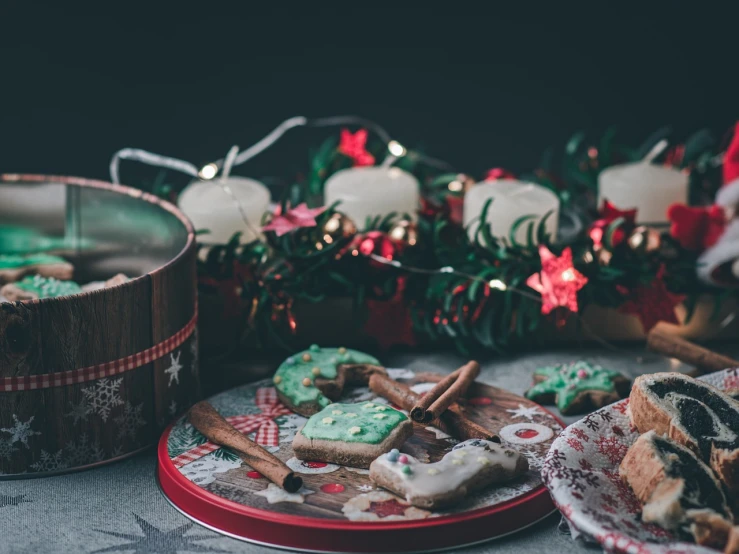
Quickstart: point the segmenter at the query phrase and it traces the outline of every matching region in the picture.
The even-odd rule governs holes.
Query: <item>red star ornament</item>
[[[279,237],[298,228],[309,227],[313,227],[317,225],[315,217],[326,211],[327,207],[321,207],[312,209],[308,208],[305,202],[292,209],[287,210],[285,214],[281,214],[275,215],[270,223],[262,228],[262,231],[274,231]]]
[[[338,149],[339,152],[353,159],[355,166],[369,166],[374,165],[375,159],[373,155],[366,150],[366,145],[368,137],[368,131],[362,128],[353,134],[347,129],[341,129],[340,142]]]
[[[369,336],[376,340],[381,349],[386,350],[395,344],[412,346],[416,346],[416,338],[413,329],[411,314],[409,309],[403,298],[406,285],[406,277],[398,277],[395,295],[391,299],[382,301],[371,299],[366,299],[366,304],[369,314],[363,330]]]
[[[541,272],[533,274],[527,279],[526,284],[541,294],[542,298],[542,304],[541,313],[545,315],[551,312],[558,307],[565,307],[573,312],[578,312],[577,291],[584,287],[589,280],[574,268],[572,261],[572,252],[570,246],[563,250],[561,256],[557,257],[545,245],[540,245],[539,252],[542,265]]]
[[[675,307],[684,301],[685,296],[672,293],[667,289],[664,279],[664,269],[661,269],[653,281],[648,286],[639,286],[630,292],[629,299],[619,308],[620,312],[631,314],[639,318],[642,323],[645,332],[649,331],[661,321],[677,325],[681,324],[675,313]]]

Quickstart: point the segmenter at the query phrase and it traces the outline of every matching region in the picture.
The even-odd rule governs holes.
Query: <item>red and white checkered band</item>
[[[275,447],[279,445],[279,426],[272,420],[282,415],[287,415],[292,413],[289,409],[279,402],[275,388],[269,387],[257,389],[255,404],[263,411],[257,414],[225,417],[225,419],[238,430],[247,435],[257,430],[255,441],[259,445]],[[177,456],[171,460],[175,467],[180,468],[220,448],[221,447],[210,442],[206,442]]]
[[[117,375],[151,363],[168,354],[185,342],[193,333],[196,326],[198,315],[196,311],[191,320],[175,334],[163,341],[145,350],[117,360],[79,369],[56,373],[0,378],[0,392],[11,392],[64,386],[81,383]]]

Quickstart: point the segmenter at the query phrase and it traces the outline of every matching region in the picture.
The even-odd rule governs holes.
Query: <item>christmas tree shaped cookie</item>
[[[536,369],[534,373],[534,386],[526,393],[526,397],[540,404],[548,404],[555,403],[562,414],[576,414],[605,406],[618,400],[628,393],[630,381],[618,372],[580,361],[569,364],[564,364]]]
[[[0,255],[0,284],[17,281],[27,275],[32,274],[38,274],[44,277],[52,277],[56,279],[65,280],[71,279],[73,272],[73,266],[65,260],[57,256],[44,254],[26,255]]]
[[[528,463],[526,457],[511,449],[492,442],[479,439],[474,439],[458,444],[438,462],[425,464],[412,457],[394,450],[373,461],[370,467],[370,477],[376,484],[397,494],[414,506],[430,509],[435,509],[450,506],[460,501],[469,493],[483,488],[491,484],[506,482],[528,471]]]
[[[293,441],[293,449],[298,459],[328,462],[355,467],[367,468],[373,460],[382,454],[402,445],[413,434],[413,427],[409,418],[401,412],[383,404],[368,402],[353,404],[332,404],[310,417],[307,423],[296,435]]]
[[[72,281],[61,281],[51,277],[44,277],[40,275],[36,275],[32,277],[26,277],[20,281],[3,286],[0,290],[0,294],[11,301],[19,301],[52,298],[80,293],[82,290],[78,284]]]
[[[323,348],[313,344],[309,349],[287,358],[276,371],[273,381],[281,401],[292,410],[304,416],[309,416],[317,412],[339,398],[345,384],[356,385],[367,384],[371,371],[384,371],[376,358],[358,351],[342,348]],[[353,364],[362,364],[362,367],[357,367]]]

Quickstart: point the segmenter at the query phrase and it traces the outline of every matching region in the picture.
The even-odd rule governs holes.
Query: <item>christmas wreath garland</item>
[[[356,308],[367,307],[362,329],[384,348],[397,344],[414,345],[419,339],[448,340],[464,351],[478,348],[507,350],[530,342],[545,318],[561,323],[592,304],[636,315],[647,331],[660,321],[678,323],[674,308],[683,302],[689,320],[700,294],[711,293],[718,307],[728,296],[738,295],[730,263],[739,257],[739,241],[731,220],[739,186],[739,139],[736,134],[727,149],[704,130],[659,155],[652,163],[668,165],[689,174],[688,203],[669,207],[670,228],[661,230],[637,224],[637,210],[618,207],[605,200],[597,211],[599,173],[611,166],[642,159],[669,134],[666,129],[654,134],[638,149],[618,144],[611,129],[594,145],[579,132],[567,144],[561,157],[548,151],[536,172],[519,177],[555,192],[563,213],[578,232],[554,242],[546,224],[550,214],[539,220],[524,216],[515,221],[505,236],[493,234],[487,218],[490,200],[483,206],[475,233],[462,224],[462,204],[475,179],[428,164],[422,154],[382,141],[367,144],[367,130],[344,130],[328,139],[311,154],[307,175],[286,187],[276,210],[262,218],[262,237],[242,245],[238,232],[227,244],[202,246],[198,270],[201,298],[223,307],[221,315],[241,328],[240,340],[263,346],[279,345],[289,347],[302,327],[293,310],[294,302],[320,303],[331,297],[351,297]],[[356,223],[341,212],[341,204],[323,205],[324,185],[339,170],[355,167],[391,164],[414,175],[421,185],[421,206],[416,214],[394,213]],[[149,188],[176,201],[174,189],[161,179]],[[492,169],[485,178],[487,182],[512,177],[506,170]],[[715,264],[710,257],[717,248],[723,252]],[[700,270],[708,263],[710,274]]]

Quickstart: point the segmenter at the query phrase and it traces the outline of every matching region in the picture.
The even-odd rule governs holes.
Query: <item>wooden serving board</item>
[[[537,404],[502,389],[476,382],[460,403],[470,418],[501,436],[501,441],[527,455],[530,467],[529,473],[503,486],[493,486],[471,495],[454,508],[434,513],[410,506],[402,499],[372,484],[367,471],[314,461],[297,461],[291,447],[293,437],[307,419],[289,411],[271,394],[272,382],[265,380],[222,393],[209,400],[220,413],[255,439],[258,427],[267,426],[278,431],[276,442],[264,445],[303,477],[304,487],[296,494],[287,494],[246,465],[233,452],[213,446],[183,418],[166,430],[159,444],[158,473],[162,489],[173,505],[187,516],[215,530],[248,541],[304,551],[420,551],[456,547],[508,534],[543,519],[555,509],[538,473],[551,444],[562,429],[561,421]],[[442,458],[459,441],[430,426],[414,424],[414,436],[400,449],[422,461],[433,462]],[[401,369],[390,369],[391,376],[422,394],[430,388],[434,377]],[[384,401],[364,387],[347,391],[341,402]]]

